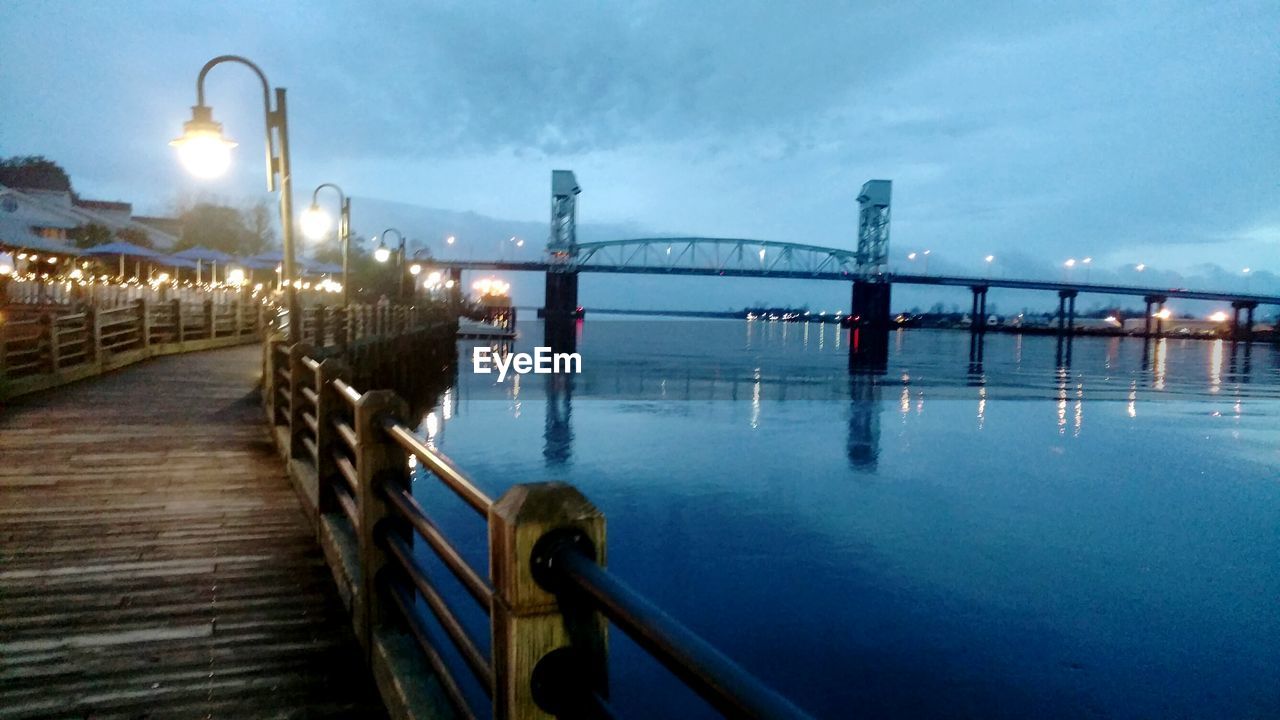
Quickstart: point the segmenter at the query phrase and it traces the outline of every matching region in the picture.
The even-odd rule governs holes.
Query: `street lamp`
[[[1086,282],[1087,284],[1090,279],[1090,273],[1092,261],[1092,257],[1085,257],[1081,262],[1085,266]]]
[[[340,205],[340,213],[338,227],[338,234],[342,257],[342,303],[345,308],[349,305],[350,230],[350,200],[338,185],[331,183],[324,183],[314,188],[311,206],[299,217],[304,234],[314,240],[321,240],[327,232],[331,223],[330,217],[318,204],[318,193],[325,188],[330,188],[337,193]]]
[[[398,239],[396,254],[397,280],[397,298],[403,302],[404,288],[404,270],[406,239],[398,229],[388,228],[381,233],[378,246],[374,252],[375,259],[379,262],[385,263],[391,256],[391,251],[386,244],[387,233],[395,233]]]
[[[1250,267],[1246,267],[1241,270],[1245,280],[1245,286],[1246,292],[1249,288],[1249,284],[1251,269]]]
[[[225,172],[230,164],[230,152],[237,144],[223,135],[221,124],[213,121],[212,108],[205,104],[204,89],[205,78],[212,68],[224,62],[240,63],[251,69],[261,81],[265,118],[266,171],[268,192],[279,190],[283,244],[283,260],[282,277],[289,313],[289,341],[294,344],[301,339],[296,289],[293,282],[295,276],[291,172],[288,137],[286,92],[284,88],[275,88],[275,109],[271,105],[271,88],[262,70],[252,61],[238,55],[221,55],[210,60],[199,71],[196,86],[197,104],[192,107],[192,118],[184,126],[183,135],[169,143],[177,149],[180,159],[194,175],[204,178],[215,177]]]
[[[995,255],[988,255],[984,258],[987,265],[987,277],[989,278],[991,275],[991,271],[992,265],[995,259]]]

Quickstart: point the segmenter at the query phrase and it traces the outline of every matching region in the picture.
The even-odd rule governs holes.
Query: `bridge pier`
[[[887,365],[890,325],[891,327],[890,310],[891,284],[886,282],[874,282],[863,280],[857,280],[853,283],[851,309],[849,316],[850,339],[849,344],[850,351],[849,364],[850,372],[883,372]]]
[[[1059,299],[1058,319],[1059,331],[1059,335],[1074,335],[1075,303],[1078,291],[1072,289],[1058,291]]]
[[[576,352],[576,328],[578,301],[578,273],[570,271],[566,272],[551,271],[546,274],[546,288],[544,306],[544,344],[557,353],[567,353]]]
[[[1157,313],[1161,313],[1164,309],[1164,305],[1167,301],[1167,297],[1158,295],[1148,295],[1143,298],[1146,304],[1143,337],[1146,339],[1153,337],[1152,328],[1154,318],[1155,331],[1154,336],[1159,337],[1162,333],[1162,327],[1163,319],[1159,317]],[[1154,312],[1152,310],[1153,306],[1158,309]]]
[[[1247,343],[1251,343],[1253,339],[1254,312],[1258,304],[1256,301],[1232,301],[1233,316],[1230,328],[1230,335],[1233,342],[1241,340]],[[1241,324],[1241,309],[1246,312],[1245,324],[1242,331]]]
[[[452,309],[456,310],[461,307],[463,294],[462,277],[462,269],[459,267],[452,267],[448,269],[448,281],[452,282],[452,286],[448,288],[448,300]]]
[[[970,287],[973,294],[971,313],[971,333],[976,334],[985,334],[987,327],[987,295],[989,288],[987,285],[975,285]]]

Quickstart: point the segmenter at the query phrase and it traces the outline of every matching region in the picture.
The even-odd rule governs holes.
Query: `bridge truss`
[[[671,237],[630,239],[578,244],[574,264],[578,270],[606,272],[634,272],[747,276],[826,277],[852,275],[858,269],[855,251],[794,243],[731,238]]]

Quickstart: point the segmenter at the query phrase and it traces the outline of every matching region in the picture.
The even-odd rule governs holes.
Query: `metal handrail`
[[[447,540],[435,524],[426,514],[408,490],[404,488],[389,489],[384,484],[383,489],[385,497],[391,505],[431,547],[443,563],[454,575],[468,592],[482,607],[486,613],[491,612],[493,597],[492,589]]]
[[[482,516],[487,516],[489,509],[493,504],[493,500],[477,487],[444,455],[430,449],[414,435],[412,430],[392,418],[385,418],[382,426],[392,438],[406,451],[413,455],[446,485]]]
[[[389,532],[381,536],[387,548],[401,567],[449,637],[473,674],[487,694],[492,696],[494,683],[493,669],[475,642],[467,633],[456,615],[436,589],[427,579],[425,573],[412,557],[412,551],[402,539]]]
[[[413,607],[414,601],[407,592],[392,583],[389,588],[391,596],[428,662],[455,711],[466,720],[476,720],[476,716],[471,710],[445,662],[433,645]]]
[[[567,543],[552,552],[546,567],[557,581],[559,590],[568,590],[584,596],[620,629],[719,711],[729,717],[741,718],[812,720],[810,716],[781,695],[772,690],[711,645],[615,577],[576,547]]]

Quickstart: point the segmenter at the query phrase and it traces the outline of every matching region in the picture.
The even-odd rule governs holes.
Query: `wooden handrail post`
[[[97,310],[94,306],[90,306],[85,309],[84,327],[86,332],[86,361],[90,361],[100,364],[102,339],[101,322]]]
[[[335,309],[335,325],[334,329],[335,343],[340,353],[344,355],[347,351],[349,344],[348,334],[349,326],[349,306],[344,306]]]
[[[179,343],[185,342],[185,333],[182,320],[182,305],[180,300],[177,299],[170,301],[173,327],[174,329],[173,340]]]
[[[232,302],[234,310],[234,334],[237,339],[240,339],[244,332],[243,323],[243,306],[241,294],[238,291]]]
[[[318,348],[324,348],[326,345],[326,307],[322,304],[315,305],[315,336],[314,345]]]
[[[205,325],[205,338],[211,339],[216,337],[216,332],[214,306],[211,299],[206,299],[203,303],[202,312]]]
[[[308,385],[306,381],[308,376],[314,377],[314,373],[306,367],[303,359],[314,354],[314,350],[308,343],[297,343],[289,348],[288,359],[290,378],[289,452],[288,459],[291,463],[295,458],[303,458],[307,456],[307,448],[302,444],[303,432],[306,426],[303,416],[307,404],[301,390]]]
[[[139,340],[141,349],[148,349],[150,346],[151,332],[151,319],[147,302],[144,298],[140,298],[135,301],[137,306]]]
[[[350,368],[338,359],[330,358],[321,362],[317,370],[317,405],[316,409],[317,427],[317,456],[318,502],[320,514],[339,511],[334,495],[334,483],[339,482],[337,465],[334,454],[340,443],[333,421],[340,418],[345,401],[333,386],[334,379],[349,383],[351,379]]]
[[[354,421],[358,442],[356,466],[358,480],[357,491],[359,574],[359,586],[353,606],[356,635],[367,653],[372,653],[374,631],[395,616],[393,605],[383,598],[378,576],[388,562],[385,551],[377,541],[378,525],[388,516],[388,508],[378,488],[388,483],[408,484],[409,478],[406,452],[383,429],[382,422],[386,417],[406,422],[408,415],[407,403],[392,391],[371,391],[363,394],[355,406]]]
[[[552,652],[569,647],[572,666],[577,667],[576,681],[603,697],[607,696],[607,631],[604,617],[587,607],[563,602],[536,582],[533,557],[539,542],[570,542],[593,553],[599,564],[605,564],[606,532],[604,515],[574,487],[561,483],[538,483],[512,486],[489,510],[490,574],[494,592],[491,620],[492,659],[494,672],[493,717],[499,720],[548,720],[555,717],[535,702],[532,681],[535,666]]]
[[[47,336],[49,351],[49,373],[57,373],[59,369],[59,342],[56,318],[55,313],[47,312],[42,317],[44,327],[42,329]]]

